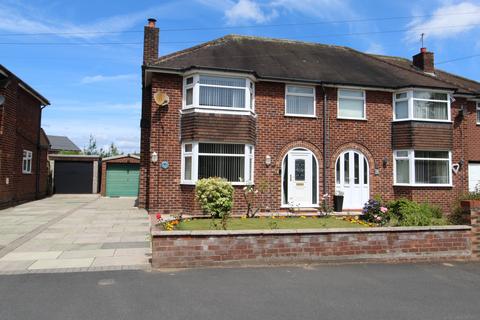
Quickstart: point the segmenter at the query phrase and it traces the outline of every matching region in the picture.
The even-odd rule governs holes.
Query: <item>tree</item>
[[[84,147],[83,152],[83,154],[88,155],[97,155],[103,158],[108,157],[115,156],[123,154],[123,152],[118,149],[118,148],[113,141],[106,150],[102,148],[98,149],[97,144],[95,137],[91,134],[89,138],[89,142],[87,147]]]
[[[88,146],[83,148],[83,154],[88,155],[99,155],[99,150],[98,152],[96,140],[92,134],[90,134]]]

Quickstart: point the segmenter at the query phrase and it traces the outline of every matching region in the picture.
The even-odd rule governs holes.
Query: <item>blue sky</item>
[[[110,1],[0,0],[0,62],[31,85],[51,101],[52,105],[44,110],[43,126],[48,134],[67,135],[80,147],[86,146],[91,133],[102,147],[113,141],[125,152],[139,151],[141,93],[142,31],[148,17],[156,17],[160,28],[160,54],[165,54],[231,33],[284,38],[348,46],[358,50],[381,54],[410,57],[419,51],[421,33],[425,32],[425,46],[434,53],[439,68],[480,81],[480,1],[365,1],[343,0],[216,0],[139,1],[123,0]],[[470,56],[470,58],[447,62]]]

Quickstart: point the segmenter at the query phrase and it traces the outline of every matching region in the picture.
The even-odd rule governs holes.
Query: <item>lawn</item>
[[[239,218],[232,218],[228,220],[227,229],[230,230],[245,230],[278,229],[299,229],[322,228],[352,228],[365,227],[365,226],[347,221],[346,221],[341,218],[331,217],[303,217],[278,218],[273,219],[269,217],[243,219]],[[209,230],[213,229],[211,219],[194,219],[181,221],[176,227],[175,230]],[[220,220],[216,220],[216,222],[220,227]]]

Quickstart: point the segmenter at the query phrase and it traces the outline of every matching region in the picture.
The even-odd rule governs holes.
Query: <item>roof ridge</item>
[[[233,34],[229,34],[206,42],[181,50],[162,56],[155,60],[152,64],[155,64],[160,62],[164,62],[169,60],[195,51],[203,48],[207,46],[231,40],[235,40],[235,38],[249,39],[256,40],[276,42],[291,43],[303,44],[307,45],[327,47],[347,49],[351,49],[350,47],[344,46],[327,44],[314,42],[310,42],[298,40],[279,38],[264,37],[258,36],[247,35]]]

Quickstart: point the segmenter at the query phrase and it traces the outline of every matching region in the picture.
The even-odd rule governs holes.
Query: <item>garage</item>
[[[98,168],[99,156],[85,156],[77,155],[73,156],[65,155],[50,155],[49,157],[53,178],[53,187],[54,193],[61,194],[90,194],[98,192]]]
[[[137,197],[139,188],[140,166],[140,160],[138,156],[132,155],[124,155],[115,157],[105,158],[102,161],[102,175],[103,179],[102,184],[102,195],[109,197]]]
[[[477,186],[479,186],[480,188],[480,163],[471,163],[470,162],[468,171],[469,179],[469,191],[471,192],[475,191]]]

